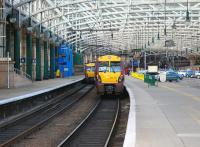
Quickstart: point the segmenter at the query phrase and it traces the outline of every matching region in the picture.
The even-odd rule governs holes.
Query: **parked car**
[[[194,77],[195,75],[195,71],[191,70],[192,69],[187,69],[186,72],[186,77]]]
[[[179,79],[182,80],[184,76],[185,74],[186,76],[186,71],[182,70],[180,73],[180,71],[172,70],[174,69],[169,69],[168,72],[176,72],[174,73],[178,74]]]
[[[195,76],[193,77],[200,79],[200,71],[195,71]]]
[[[178,71],[179,72],[177,73],[183,77],[187,76],[186,75],[186,70],[182,70]]]
[[[177,73],[179,77],[180,80],[182,80],[184,76],[181,74]]]
[[[171,82],[172,81],[178,81],[179,80],[179,76],[176,72],[172,71],[167,71],[166,74],[166,80]]]

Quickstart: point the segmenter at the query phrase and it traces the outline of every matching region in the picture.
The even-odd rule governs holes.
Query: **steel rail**
[[[117,123],[117,122],[119,115],[120,103],[118,98],[118,105],[117,103],[118,107],[117,105],[117,111],[116,112],[114,121],[111,129],[108,137],[104,146],[105,147],[107,147],[109,145],[111,138],[112,135],[114,130]]]
[[[97,115],[97,113],[101,113],[101,110],[100,107],[103,101],[107,101],[105,100],[100,100],[95,106],[79,125],[63,140],[57,147],[63,147],[70,146],[70,143],[77,139],[77,136],[81,133],[81,129],[85,127],[85,128],[87,127],[89,131],[90,128],[86,126],[89,124],[91,124],[91,120],[94,119],[95,115]],[[117,99],[117,103],[116,110],[114,112],[114,118],[111,126],[109,126],[110,128],[109,133],[104,132],[103,135],[101,133],[100,135],[106,137],[106,139],[104,138],[101,140],[99,140],[99,142],[102,142],[103,139],[105,142],[103,141],[103,143],[101,144],[105,144],[102,146],[107,147],[109,144],[109,142],[113,133],[113,131],[116,125],[119,113],[120,106],[119,105],[119,99]],[[88,138],[90,139],[88,140],[93,140],[90,138],[98,134],[97,132],[92,132],[95,134],[90,134]],[[86,137],[87,136],[87,132],[86,134],[83,130],[82,135],[83,133]],[[98,128],[100,126],[97,124],[94,125]],[[93,146],[95,144],[90,144],[90,146]],[[105,108],[101,109],[104,111],[103,109],[107,109]],[[102,120],[102,122],[104,121],[106,120]],[[77,146],[81,146],[80,144]],[[107,115],[105,114],[104,114],[105,116]],[[112,100],[115,101],[116,101],[116,100]],[[100,110],[98,110],[99,108]],[[98,121],[100,121],[99,119]],[[107,119],[106,121],[108,121]]]
[[[45,103],[45,104],[40,105],[36,106],[32,109],[29,111],[25,113],[20,114],[22,115],[17,115],[17,117],[13,117],[12,119],[7,119],[9,120],[1,123],[0,124],[0,131],[3,128],[7,128],[15,122],[20,121],[20,120],[25,118],[26,117],[30,116],[31,114],[36,113],[45,109],[46,109],[51,106],[57,103],[62,100],[66,97],[72,96],[72,95],[80,90],[85,87],[85,84],[81,85],[77,85],[76,89],[72,89],[75,91],[70,91],[70,92],[68,91],[58,95],[57,97],[46,102]]]
[[[79,92],[75,92],[72,96],[76,97],[74,98],[73,98],[71,102],[67,102],[67,105],[64,105],[64,107],[61,107],[62,102],[65,103],[66,103],[65,99],[61,100],[60,105],[58,104],[60,103],[53,105],[56,107],[51,107],[46,110],[45,109],[45,113],[49,114],[49,116],[47,117],[43,116],[44,118],[44,119],[38,121],[38,123],[37,120],[34,120],[34,116],[36,115],[36,116],[40,115],[40,111],[38,111],[35,113],[31,114],[32,117],[26,121],[31,121],[32,118],[33,123],[34,124],[27,128],[25,126],[29,124],[31,122],[28,122],[28,124],[22,122],[17,125],[19,126],[12,129],[14,130],[11,130],[11,133],[15,131],[15,129],[19,127],[19,130],[21,126],[22,127],[22,131],[13,137],[11,137],[0,144],[0,147],[5,147],[10,146],[16,142],[16,141],[25,137],[31,133],[41,128],[50,121],[50,120],[64,112],[64,111],[68,109],[82,98],[93,88],[92,86],[88,87],[87,86],[83,88],[87,91],[82,91],[82,95],[80,91]],[[0,137],[2,137],[4,134],[1,133]],[[7,132],[5,129],[5,136]],[[14,121],[14,125],[16,125],[15,123]],[[24,129],[23,131],[23,127],[25,127]],[[42,115],[40,116],[41,117],[42,117]],[[59,107],[60,106],[60,109]],[[53,112],[54,111],[56,112]],[[9,136],[9,133],[8,134]]]
[[[90,116],[91,118],[91,116],[99,105],[100,103],[100,99],[94,107],[89,113],[82,121],[68,136],[56,147],[61,147],[65,146],[65,145],[73,136],[85,123],[89,118]]]

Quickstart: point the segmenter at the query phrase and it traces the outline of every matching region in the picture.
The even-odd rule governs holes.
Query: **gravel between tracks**
[[[72,131],[74,127],[76,127],[83,117],[86,116],[97,100],[96,92],[94,88],[93,90],[83,98],[77,103],[70,108],[70,109],[65,111],[64,113],[59,116],[55,118],[44,127],[40,130],[28,136],[23,140],[22,140],[14,145],[14,147],[54,147],[58,144]]]

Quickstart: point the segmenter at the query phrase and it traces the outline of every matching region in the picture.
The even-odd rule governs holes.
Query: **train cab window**
[[[99,62],[99,72],[109,72],[109,63],[107,62]]]
[[[91,71],[95,71],[95,67],[91,67]]]
[[[86,70],[89,71],[95,71],[95,67],[87,67]]]
[[[110,72],[120,72],[121,70],[120,62],[111,62],[110,65]]]

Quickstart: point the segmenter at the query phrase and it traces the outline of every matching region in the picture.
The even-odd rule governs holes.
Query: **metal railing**
[[[28,79],[32,81],[33,83],[33,78],[29,75],[23,71],[16,68],[14,68],[15,73],[22,76],[23,77]]]

